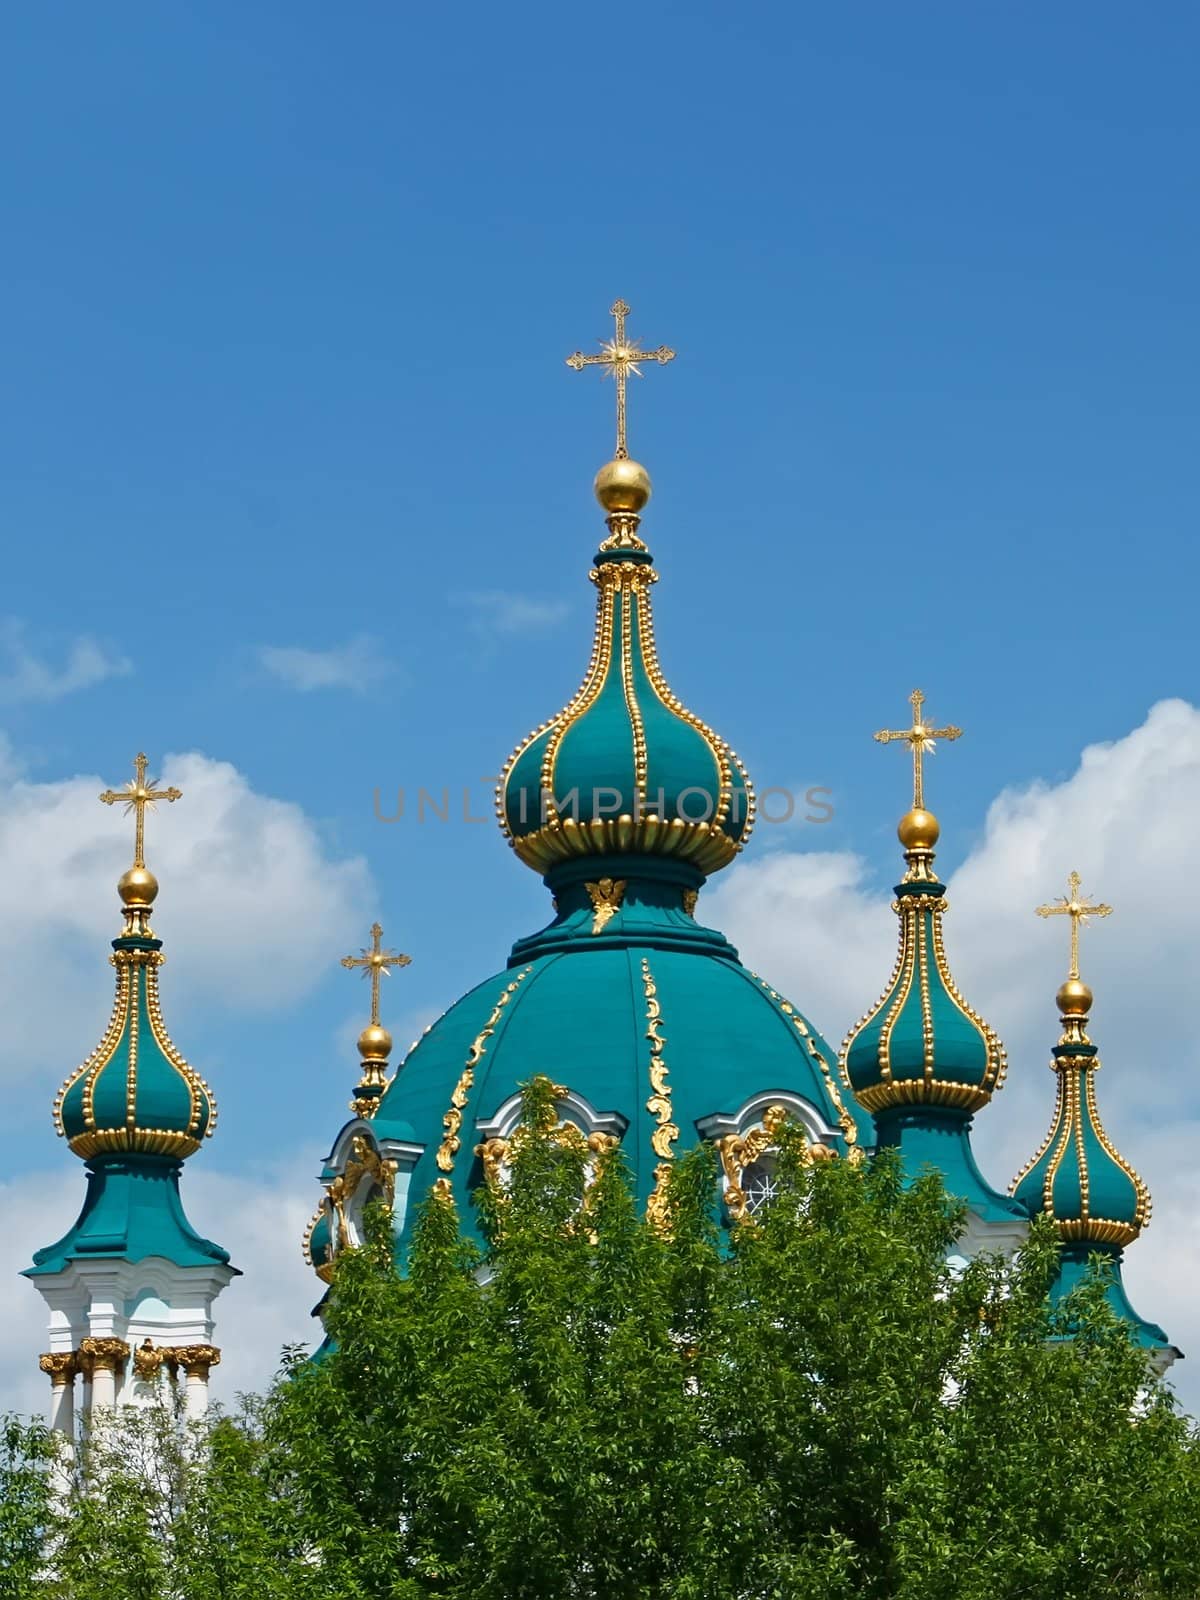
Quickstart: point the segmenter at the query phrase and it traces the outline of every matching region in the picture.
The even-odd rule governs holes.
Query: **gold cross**
[[[587,355],[578,350],[566,359],[566,364],[578,372],[587,366],[599,365],[607,369],[615,380],[617,391],[617,422],[616,459],[627,459],[626,428],[626,381],[629,374],[641,376],[640,361],[653,361],[663,365],[674,359],[676,352],[664,345],[653,351],[642,350],[639,341],[627,338],[624,320],[631,310],[623,300],[617,300],[609,310],[615,321],[615,335],[613,339],[602,343],[600,353]]]
[[[139,752],[135,759],[135,779],[120,790],[106,790],[98,798],[108,806],[123,802],[126,816],[131,811],[136,812],[134,867],[144,868],[144,815],[147,807],[153,810],[157,801],[164,800],[172,802],[182,798],[182,790],[172,787],[157,791],[154,786],[156,780],[146,781],[147,757]]]
[[[913,761],[913,809],[919,810],[924,808],[923,787],[923,756],[935,754],[936,739],[953,741],[961,737],[962,729],[953,725],[940,728],[931,727],[923,719],[922,709],[925,698],[921,690],[915,689],[909,697],[913,712],[912,727],[902,730],[882,730],[875,733],[873,739],[884,744],[903,739],[910,745]]]
[[[1071,919],[1071,951],[1069,979],[1079,980],[1079,927],[1087,923],[1090,917],[1108,917],[1112,912],[1112,907],[1107,904],[1093,902],[1086,897],[1080,898],[1081,877],[1077,872],[1072,871],[1068,879],[1070,893],[1051,904],[1042,905],[1036,908],[1036,914],[1044,918],[1056,915],[1068,915]]]
[[[411,963],[411,957],[403,953],[382,950],[381,945],[383,930],[377,921],[371,928],[372,945],[370,949],[363,948],[359,957],[346,956],[341,959],[341,965],[346,969],[365,968],[363,976],[370,978],[372,988],[371,1025],[379,1026],[379,1007],[380,981],[383,976],[388,975],[393,967],[404,967]]]

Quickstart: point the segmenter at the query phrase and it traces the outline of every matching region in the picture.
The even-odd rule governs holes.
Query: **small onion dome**
[[[931,874],[932,851],[939,832],[936,818],[924,810],[907,812],[898,829],[910,871],[896,888],[894,908],[900,920],[899,950],[893,974],[879,1002],[851,1030],[842,1048],[842,1062],[859,1104],[874,1114],[896,1107],[918,1105],[956,1109],[969,1115],[986,1105],[1003,1080],[1007,1064],[1004,1047],[990,1026],[962,997],[950,972],[943,943],[942,918],[947,907],[944,885]]]
[[[183,1158],[192,1155],[215,1127],[216,1107],[210,1088],[182,1057],[166,1032],[158,994],[158,969],[162,964],[161,939],[128,933],[113,941],[112,962],[116,969],[116,999],[111,1019],[101,1043],[62,1085],[53,1107],[56,1126],[76,1154],[85,1159],[102,1154],[137,1152]],[[127,908],[151,904],[158,887],[146,869],[136,869],[144,876],[135,883],[122,879],[121,896]]]
[[[332,1217],[328,1203],[324,1199],[306,1229],[302,1248],[306,1260],[323,1282],[331,1282],[334,1258]]]
[[[1100,1065],[1096,1046],[1089,1041],[1083,1027],[1093,999],[1089,987],[1075,978],[1064,983],[1057,995],[1065,1031],[1052,1052],[1052,1068],[1057,1074],[1056,1104],[1051,1126],[1038,1152],[1014,1179],[1010,1191],[1032,1216],[1042,1211],[1053,1219],[1063,1242],[1123,1247],[1135,1240],[1150,1220],[1151,1196],[1143,1180],[1112,1144],[1100,1120],[1095,1093],[1095,1077]]]
[[[598,473],[595,492],[606,510],[610,534],[595,557],[591,579],[597,584],[597,614],[592,654],[582,684],[563,710],[531,732],[507,760],[496,794],[499,823],[522,861],[541,873],[574,856],[655,854],[687,860],[706,875],[728,864],[750,833],[754,816],[753,791],[745,768],[727,743],[682,704],[662,675],[654,638],[650,588],[657,579],[650,554],[638,535],[639,513],[650,495],[650,478],[637,462],[616,459]]]

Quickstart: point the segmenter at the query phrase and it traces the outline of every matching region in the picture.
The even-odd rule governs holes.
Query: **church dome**
[[[544,874],[563,860],[612,853],[658,855],[692,862],[706,875],[728,864],[749,835],[754,819],[754,793],[744,766],[726,742],[679,700],[662,675],[654,638],[651,589],[658,577],[650,553],[638,534],[639,514],[627,505],[644,505],[650,491],[648,474],[635,463],[624,460],[608,464],[633,470],[640,486],[638,495],[616,494],[602,468],[596,491],[607,509],[609,533],[596,554],[590,576],[597,588],[597,615],[591,656],[581,685],[561,711],[527,735],[505,764],[496,796],[500,825],[522,861]]]
[[[931,730],[921,719],[924,696],[914,690],[912,729],[886,732],[886,740],[906,739],[914,754],[914,807],[902,817],[897,829],[908,869],[896,889],[893,908],[899,919],[899,949],[892,975],[879,1001],[851,1030],[841,1051],[844,1068],[859,1104],[877,1116],[911,1106],[938,1107],[970,1115],[985,1105],[1003,1081],[1007,1066],[1005,1049],[994,1031],[961,995],[948,966],[941,923],[947,908],[944,886],[933,872],[934,848],[941,832],[935,815],[924,809],[921,761],[939,737],[958,738],[958,728]]]
[[[109,1024],[99,1045],[63,1084],[52,1107],[56,1128],[79,1157],[136,1153],[182,1159],[194,1153],[216,1125],[216,1106],[211,1090],[177,1050],[167,1031],[159,1001],[158,972],[164,961],[162,945],[149,924],[159,884],[142,859],[143,812],[157,801],[181,798],[178,789],[157,790],[145,781],[146,757],[137,756],[135,782],[121,791],[109,791],[100,797],[106,804],[122,803],[137,814],[135,860],[118,885],[125,925],[121,936],[112,941],[111,962],[116,970],[116,998]]]
[[[593,948],[583,943],[519,960],[457,1001],[414,1046],[381,1100],[369,1128],[382,1147],[412,1151],[410,1193],[421,1196],[439,1179],[450,1185],[465,1217],[470,1215],[469,1196],[519,1120],[519,1086],[540,1074],[559,1085],[559,1115],[588,1139],[619,1141],[643,1202],[651,1203],[662,1166],[700,1137],[720,1138],[760,1124],[767,1107],[778,1104],[804,1128],[811,1142],[843,1155],[855,1151],[861,1133],[829,1044],[792,1004],[738,962],[735,951],[716,933],[697,929],[708,941],[675,942],[664,913],[665,938],[651,943],[647,908],[641,908],[642,938],[613,931]]]
[[[1148,1223],[1152,1207],[1148,1188],[1133,1167],[1120,1155],[1102,1125],[1097,1103],[1095,1083],[1100,1064],[1097,1048],[1085,1032],[1093,994],[1078,976],[1078,924],[1092,916],[1109,914],[1110,907],[1092,905],[1078,898],[1079,878],[1072,874],[1070,898],[1038,910],[1042,916],[1066,912],[1072,916],[1072,970],[1057,995],[1063,1032],[1052,1052],[1052,1067],[1057,1077],[1056,1103],[1051,1126],[1040,1148],[1013,1181],[1011,1192],[1031,1215],[1041,1212],[1052,1218],[1064,1243],[1122,1247],[1134,1241]]]
[[[504,970],[462,996],[410,1050],[373,1108],[340,1131],[321,1178],[331,1196],[354,1166],[354,1143],[394,1168],[395,1220],[402,1253],[420,1200],[435,1184],[452,1193],[469,1219],[471,1192],[501,1175],[521,1113],[521,1088],[537,1077],[554,1084],[561,1139],[598,1153],[619,1144],[648,1214],[655,1217],[673,1159],[702,1139],[716,1146],[728,1220],[741,1221],[751,1208],[742,1177],[772,1160],[780,1119],[791,1118],[805,1131],[812,1154],[858,1158],[870,1129],[840,1077],[835,1053],[796,1007],[744,966],[725,936],[698,921],[697,904],[708,875],[731,862],[750,832],[754,809],[750,780],[730,745],[684,706],[663,677],[654,643],[650,596],[657,574],[639,527],[650,493],[649,475],[624,450],[624,378],[639,359],[670,360],[666,347],[648,356],[624,336],[624,303],[616,303],[617,335],[599,357],[572,356],[569,365],[609,364],[618,382],[618,450],[595,481],[608,532],[592,563],[598,608],[591,657],[582,685],[561,712],[526,737],[506,763],[496,796],[500,824],[519,858],[542,874],[553,896],[553,916],[544,928],[515,942]]]

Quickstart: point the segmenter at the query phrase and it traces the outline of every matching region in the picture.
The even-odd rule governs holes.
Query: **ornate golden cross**
[[[626,381],[629,374],[641,376],[640,362],[651,361],[664,365],[675,358],[676,352],[664,345],[653,351],[642,350],[639,341],[627,338],[624,319],[630,314],[630,307],[622,300],[617,300],[609,310],[615,321],[615,335],[613,339],[602,343],[600,353],[587,355],[578,350],[566,359],[566,364],[577,372],[592,364],[605,367],[615,380],[617,392],[617,420],[616,459],[627,459],[626,428]]]
[[[371,949],[363,948],[359,957],[346,956],[341,959],[341,965],[346,969],[364,968],[363,976],[370,978],[372,988],[371,1023],[374,1027],[379,1025],[379,1007],[380,981],[383,976],[388,975],[393,967],[404,967],[411,963],[411,956],[393,951],[384,951],[381,947],[383,929],[377,921],[370,930],[372,942]]]
[[[924,721],[922,711],[925,698],[920,689],[915,689],[909,697],[913,715],[912,727],[901,730],[880,730],[873,735],[874,739],[884,744],[902,740],[909,744],[913,761],[913,809],[919,810],[924,808],[923,787],[923,759],[926,754],[932,755],[935,751],[937,738],[952,741],[961,737],[962,729],[953,725],[940,728],[931,727]]]
[[[1095,903],[1086,897],[1080,898],[1081,877],[1077,872],[1072,871],[1069,876],[1069,894],[1052,903],[1036,907],[1036,914],[1044,918],[1056,915],[1068,915],[1071,919],[1071,949],[1069,979],[1079,980],[1079,930],[1081,925],[1086,925],[1090,917],[1108,917],[1113,911],[1109,904]]]
[[[157,791],[154,786],[156,780],[146,780],[148,762],[145,754],[139,752],[135,759],[135,778],[121,790],[106,790],[98,798],[108,806],[123,802],[126,816],[131,811],[136,812],[134,867],[144,868],[144,815],[147,808],[154,809],[157,801],[175,802],[182,797],[182,790],[172,787]]]

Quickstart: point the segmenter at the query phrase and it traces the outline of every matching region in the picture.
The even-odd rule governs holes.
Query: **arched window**
[[[753,1097],[733,1116],[718,1114],[698,1121],[700,1134],[713,1141],[721,1161],[723,1199],[731,1222],[749,1221],[769,1206],[777,1190],[778,1134],[784,1121],[794,1121],[805,1134],[811,1159],[825,1159],[833,1156],[837,1130],[829,1126],[809,1102],[790,1092],[768,1092]]]

